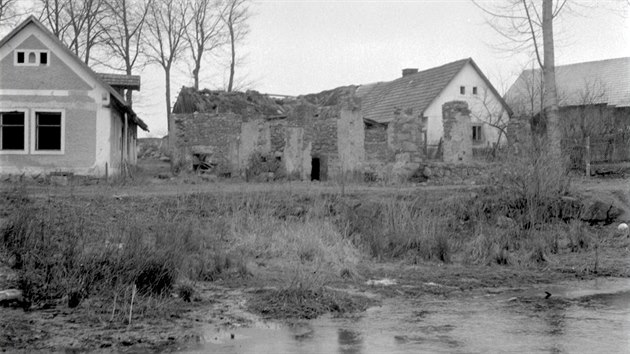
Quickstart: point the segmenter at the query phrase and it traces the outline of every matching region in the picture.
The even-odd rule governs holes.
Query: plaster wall
[[[471,112],[471,124],[478,124],[482,126],[482,141],[476,142],[474,146],[490,146],[498,141],[499,135],[499,130],[487,124],[490,120],[495,122],[500,118],[502,121],[507,123],[509,118],[507,112],[504,111],[496,96],[491,92],[489,88],[469,62],[453,79],[424,112],[424,116],[428,118],[427,133],[428,144],[438,144],[444,133],[442,123],[442,106],[447,102],[456,100],[463,101],[467,103]],[[465,86],[465,94],[460,93],[460,86]],[[477,87],[477,95],[473,94],[473,87]],[[502,144],[506,142],[506,138],[503,136],[500,142]],[[469,134],[472,136],[472,126]]]

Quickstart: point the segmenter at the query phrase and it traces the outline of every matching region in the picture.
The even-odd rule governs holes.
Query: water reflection
[[[618,283],[614,282],[594,290],[588,290],[588,283],[583,282],[574,284],[575,290],[559,287],[552,290],[554,296],[549,299],[544,299],[544,292],[535,288],[515,291],[505,295],[481,294],[474,296],[466,294],[444,300],[408,299],[396,299],[385,301],[382,306],[370,309],[357,318],[350,319],[326,317],[297,324],[275,327],[242,329],[237,335],[237,340],[212,343],[206,343],[198,352],[247,353],[326,353],[351,354],[390,353],[479,353],[494,352],[561,353],[587,352],[592,353],[630,353],[630,280],[626,279]]]

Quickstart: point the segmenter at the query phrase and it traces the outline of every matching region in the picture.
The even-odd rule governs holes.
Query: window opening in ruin
[[[0,112],[0,150],[25,150],[25,125],[24,112]]]
[[[477,87],[473,87],[472,89],[472,93],[473,95],[477,95],[478,93]]]
[[[460,94],[464,95],[465,93],[465,86],[460,86]]]
[[[319,181],[321,180],[320,171],[320,165],[321,161],[320,158],[314,157],[312,159],[311,176],[311,180],[315,180]]]
[[[482,135],[482,127],[479,125],[474,125],[476,126],[472,126],[472,141],[475,142],[480,142],[483,140]]]
[[[35,133],[35,150],[49,150],[62,151],[62,114],[59,112],[36,112]]]

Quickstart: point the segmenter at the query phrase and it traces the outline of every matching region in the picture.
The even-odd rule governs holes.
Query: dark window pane
[[[37,125],[44,125],[51,126],[49,125],[60,126],[61,124],[61,113],[52,113],[38,112],[37,115]]]
[[[22,112],[6,112],[1,114],[1,119],[0,124],[4,126],[9,125],[19,125],[23,126],[24,124],[24,113]]]
[[[20,63],[24,63],[25,61],[25,53],[23,52],[18,52],[17,55],[17,62]]]
[[[40,126],[37,130],[37,139],[36,143],[37,147],[37,150],[61,150],[61,127]]]
[[[24,150],[24,126],[2,126],[1,133],[1,150]]]
[[[40,52],[40,64],[45,65],[48,63],[48,56],[46,52],[42,52],[41,54]]]

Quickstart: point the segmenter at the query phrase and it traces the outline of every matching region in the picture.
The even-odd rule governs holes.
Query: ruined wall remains
[[[393,154],[389,148],[388,141],[387,125],[374,125],[372,126],[366,126],[364,135],[365,157],[367,162],[387,162],[393,160]]]
[[[259,152],[264,154],[271,152],[271,140],[270,125],[265,119],[254,119],[256,120],[243,121],[241,125],[238,153],[238,171],[242,172],[247,169],[250,156],[255,152]]]
[[[472,163],[466,164],[456,163],[430,162],[423,165],[422,172],[423,176],[427,179],[426,183],[432,185],[449,185],[466,184],[475,185],[486,184],[491,182],[493,177],[496,173],[497,165],[485,163]]]
[[[193,154],[204,155],[207,163],[217,166],[217,169],[225,172],[234,173],[238,168],[238,144],[240,137],[242,119],[240,115],[228,113],[221,114],[201,113],[193,113],[191,114],[174,114],[173,118],[175,126],[175,143],[179,151]]]
[[[421,120],[413,116],[413,111],[402,112],[397,110],[394,116],[394,120],[389,124],[388,135],[389,148],[393,152],[395,160],[392,171],[398,180],[404,181],[411,177],[418,169],[424,159],[423,148],[424,143],[423,134],[423,125]]]
[[[444,104],[442,108],[442,119],[444,135],[443,142],[443,161],[450,163],[466,163],[472,161],[472,130],[470,114],[467,103],[463,101],[451,101]]]
[[[364,139],[365,139],[363,118],[360,110],[343,107],[340,111],[337,121],[336,134],[336,140],[338,148],[338,152],[341,171],[345,173],[353,173],[356,171],[361,171],[363,168],[365,157]]]

